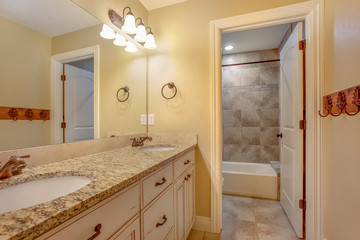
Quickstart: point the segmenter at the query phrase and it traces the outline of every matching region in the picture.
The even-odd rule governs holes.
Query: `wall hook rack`
[[[117,92],[116,96],[118,101],[120,102],[124,102],[128,100],[130,94],[129,91],[129,87],[127,86],[120,88]],[[119,98],[119,94],[122,90],[123,91],[125,95],[125,98],[121,99]]]
[[[161,93],[164,98],[170,100],[168,99],[172,99],[176,96],[177,92],[177,88],[173,82],[170,82],[166,84],[162,87],[161,92]],[[174,93],[173,96],[169,97],[166,97],[164,94],[164,89],[167,85],[170,89],[174,89]]]
[[[23,108],[15,107],[0,107],[0,119],[3,120],[15,120],[13,121],[22,120],[31,120],[29,121],[36,120],[50,120],[50,110],[44,109]]]
[[[323,110],[324,116],[319,110],[318,112],[321,117],[326,117],[329,115],[336,117],[340,116],[343,112],[344,113],[350,116],[354,116],[358,114],[360,111],[360,85],[350,88],[325,96],[324,95],[323,106]],[[333,97],[336,97],[337,94],[337,100],[336,105],[339,110],[339,112],[334,114],[333,109]],[[351,95],[352,97],[353,102],[352,100],[351,102]]]

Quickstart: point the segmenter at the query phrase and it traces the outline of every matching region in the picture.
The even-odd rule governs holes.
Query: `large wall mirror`
[[[50,120],[22,120],[0,119],[0,151],[14,149],[87,140],[133,133],[146,133],[146,125],[141,125],[140,116],[146,113],[146,98],[147,56],[146,52],[140,49],[135,53],[126,52],[123,47],[115,46],[112,40],[102,39],[99,34],[104,21],[101,16],[91,14],[70,0],[53,0],[49,1],[35,0],[20,1],[2,0],[0,4],[0,27],[1,31],[0,46],[0,108],[10,107],[28,109],[41,109],[50,110]],[[67,80],[63,81],[61,75],[65,75]],[[128,97],[127,101],[122,102],[117,99],[123,100]],[[66,121],[66,129],[62,123]]]

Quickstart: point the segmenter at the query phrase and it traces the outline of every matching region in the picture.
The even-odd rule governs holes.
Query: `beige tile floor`
[[[279,202],[277,201],[257,199],[223,195],[223,229],[221,235],[196,230],[192,229],[187,239],[188,240],[266,240],[298,240],[292,227]]]

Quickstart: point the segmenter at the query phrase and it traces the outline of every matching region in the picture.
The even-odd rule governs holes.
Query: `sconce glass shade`
[[[127,42],[125,38],[119,34],[117,33],[114,41],[113,42],[114,45],[119,46],[127,46]]]
[[[155,49],[157,46],[155,42],[154,35],[151,33],[150,32],[147,36],[147,39],[145,44],[144,45],[145,48],[148,49]]]
[[[109,39],[114,39],[116,35],[114,31],[108,26],[105,24],[103,24],[102,31],[101,30],[100,35],[102,38]]]
[[[136,36],[133,38],[137,41],[142,43],[145,42],[146,42],[147,38],[145,26],[141,23],[140,23],[137,28]]]
[[[132,43],[128,41],[127,45],[125,49],[125,51],[132,53],[134,53],[138,51],[137,47]]]
[[[137,30],[136,26],[135,21],[134,15],[130,12],[126,15],[125,19],[124,24],[121,29],[126,33],[129,34],[136,34]]]

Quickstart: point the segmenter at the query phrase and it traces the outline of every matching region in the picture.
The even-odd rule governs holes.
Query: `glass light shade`
[[[115,40],[113,42],[114,45],[119,46],[127,46],[127,42],[125,38],[119,34],[117,32]]]
[[[132,13],[128,13],[125,18],[124,24],[121,29],[126,33],[129,34],[136,34],[137,31],[135,21],[134,15]]]
[[[114,31],[108,26],[105,24],[103,24],[102,31],[101,30],[100,35],[102,38],[109,39],[114,39],[116,35]]]
[[[157,46],[155,42],[154,35],[150,33],[147,35],[147,39],[145,44],[144,45],[145,48],[148,49],[155,49]]]
[[[147,38],[145,26],[143,24],[139,24],[137,28],[136,36],[133,38],[137,41],[142,43],[145,42],[146,42]]]
[[[132,53],[134,53],[138,51],[137,47],[132,43],[128,41],[127,45],[125,49],[125,51]]]

